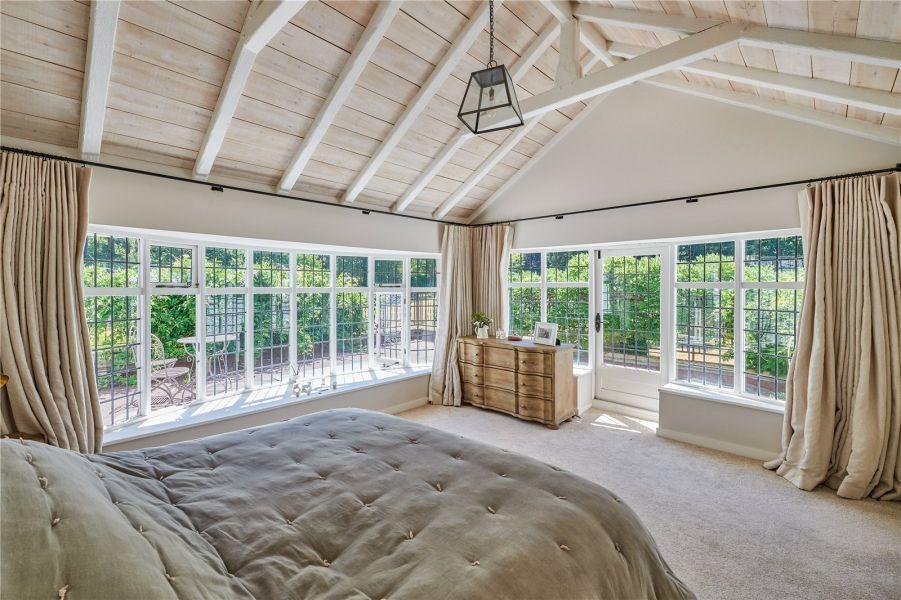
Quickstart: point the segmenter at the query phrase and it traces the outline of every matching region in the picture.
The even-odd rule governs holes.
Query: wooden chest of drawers
[[[458,364],[463,382],[463,401],[470,404],[511,414],[523,419],[541,422],[555,430],[560,423],[576,415],[576,390],[573,372],[573,348],[567,345],[553,347],[534,344],[529,341],[513,342],[502,340],[466,337],[458,339]]]

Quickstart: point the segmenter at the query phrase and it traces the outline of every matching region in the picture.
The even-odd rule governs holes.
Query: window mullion
[[[151,404],[151,324],[150,320],[151,314],[151,296],[149,256],[149,243],[144,239],[139,238],[140,252],[141,256],[140,273],[141,302],[140,313],[142,321],[141,352],[142,357],[141,372],[141,405],[138,415],[145,416],[150,414]]]
[[[337,316],[336,265],[337,257],[334,253],[329,255],[330,275],[330,285],[329,298],[330,306],[329,327],[330,331],[329,356],[329,370],[330,382],[336,382],[337,364]]]
[[[296,260],[297,254],[292,251],[289,255],[289,267],[290,271],[289,276],[291,290],[289,294],[289,358],[290,370],[293,374],[298,368],[297,343],[297,292],[296,269]]]
[[[744,368],[744,311],[745,299],[742,287],[742,283],[744,279],[744,240],[735,240],[735,250],[734,254],[735,264],[735,280],[734,284],[735,296],[734,331],[733,335],[734,343],[734,382],[733,391],[739,394],[745,393]]]
[[[541,290],[540,297],[540,321],[547,322],[547,275],[546,271],[547,259],[547,252],[542,251],[540,255],[541,259],[540,264],[540,286]]]
[[[206,329],[206,271],[205,267],[206,253],[206,247],[205,243],[198,243],[197,248],[197,254],[196,269],[198,289],[195,304],[195,338],[198,342],[195,351],[195,376],[196,380],[195,393],[198,401],[206,401],[206,370],[207,364]]]
[[[245,389],[253,389],[254,385],[254,363],[255,359],[254,328],[254,280],[253,257],[253,250],[248,250],[245,254],[246,282],[245,303],[245,379],[244,385]]]
[[[412,307],[411,288],[411,272],[410,257],[403,258],[404,285],[402,305],[402,323],[403,357],[403,366],[408,368],[411,364],[411,359],[410,350],[411,346],[410,337],[411,330],[410,315]]]

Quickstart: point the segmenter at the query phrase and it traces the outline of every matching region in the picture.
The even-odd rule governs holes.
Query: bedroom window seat
[[[117,427],[107,428],[104,435],[104,447],[116,450],[116,446],[126,442],[208,425],[228,420],[254,416],[257,423],[262,420],[274,422],[299,414],[332,408],[352,406],[360,404],[352,398],[346,397],[355,392],[366,392],[371,389],[420,378],[424,379],[423,390],[427,384],[430,367],[408,367],[404,368],[378,369],[361,372],[338,375],[336,389],[325,389],[294,395],[291,383],[268,386],[258,389],[246,390],[230,395],[158,410]],[[409,394],[389,393],[390,400],[378,406],[365,407],[392,413],[398,412],[426,402],[425,396],[410,398]],[[264,414],[279,409],[289,409],[292,414],[288,417]],[[228,425],[225,430],[239,429],[249,425],[240,424],[232,427]],[[184,434],[183,439],[190,439],[198,436]]]

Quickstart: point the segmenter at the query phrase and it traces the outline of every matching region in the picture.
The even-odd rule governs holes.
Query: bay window
[[[154,237],[134,231],[105,230],[91,228],[83,254],[85,307],[104,426],[116,425],[165,407],[288,382],[296,377],[307,390],[330,388],[330,378],[380,369],[431,365],[437,326],[437,261],[436,257],[344,255],[283,247],[251,247],[177,238]]]

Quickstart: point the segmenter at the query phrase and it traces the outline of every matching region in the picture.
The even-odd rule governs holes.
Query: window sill
[[[338,376],[338,388],[294,396],[291,382],[250,390],[180,406],[168,407],[119,426],[104,431],[104,445],[119,443],[195,426],[202,423],[210,423],[255,413],[267,411],[294,404],[300,404],[333,396],[338,396],[354,390],[380,386],[427,375],[432,371],[430,367],[374,370],[365,372]]]
[[[779,414],[784,414],[784,405],[744,397],[733,394],[687,385],[676,383],[669,383],[659,388],[659,392],[666,392],[703,400],[739,406]]]

